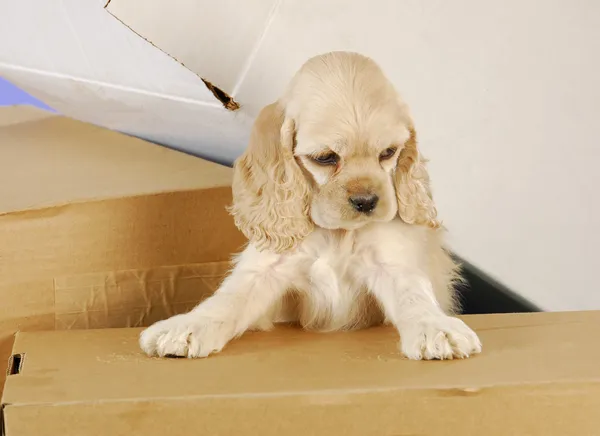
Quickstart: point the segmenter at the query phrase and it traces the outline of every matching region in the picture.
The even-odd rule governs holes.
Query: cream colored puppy
[[[143,332],[140,339],[141,347],[148,355],[202,357],[221,350],[232,339],[253,328],[267,329],[276,321],[295,321],[305,328],[326,331],[360,328],[384,322],[393,323],[401,336],[401,352],[410,359],[441,359],[464,358],[481,351],[479,338],[464,322],[451,316],[455,308],[454,285],[458,278],[458,269],[443,247],[443,231],[437,221],[424,162],[419,154],[414,126],[408,109],[377,65],[368,58],[355,53],[335,52],[311,58],[299,71],[280,100],[264,108],[255,123],[248,149],[235,163],[232,214],[237,225],[251,242],[235,260],[233,270],[214,294],[190,312],[156,323]]]

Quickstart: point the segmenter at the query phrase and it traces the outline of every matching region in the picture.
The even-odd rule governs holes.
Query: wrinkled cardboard
[[[125,329],[19,333],[14,348],[16,364],[7,382],[3,400],[6,436],[43,435],[51,436],[190,435],[338,435],[355,436],[374,435],[491,436],[522,435],[534,436],[597,435],[600,424],[600,350],[595,345],[600,324],[600,312],[465,316],[465,320],[477,330],[484,344],[484,353],[467,360],[420,362],[404,360],[397,349],[397,334],[392,328],[379,328],[347,333],[315,334],[288,327],[277,327],[273,332],[249,333],[228,345],[222,353],[201,360],[148,358],[140,352],[137,341],[140,329]]]
[[[28,107],[0,108],[0,361],[6,362],[15,331],[142,326],[189,309],[216,289],[229,267],[230,254],[239,250],[245,241],[224,208],[231,202],[231,169],[95,126]],[[0,383],[5,372],[2,364]]]

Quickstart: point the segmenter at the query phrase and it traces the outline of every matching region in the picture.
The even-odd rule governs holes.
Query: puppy
[[[362,328],[389,322],[399,331],[401,352],[410,359],[442,359],[465,358],[481,351],[479,338],[464,322],[452,316],[456,309],[454,286],[459,279],[458,268],[443,247],[443,231],[438,222],[423,158],[419,154],[415,129],[408,108],[374,61],[356,53],[334,52],[309,59],[296,74],[282,98],[262,110],[253,128],[248,149],[234,164],[233,204],[230,210],[239,229],[249,238],[249,245],[235,258],[233,270],[215,293],[190,312],[154,324],[141,334],[140,345],[147,355],[201,357],[220,351],[229,341],[250,329],[267,329],[279,321],[296,322],[306,329],[325,331]]]

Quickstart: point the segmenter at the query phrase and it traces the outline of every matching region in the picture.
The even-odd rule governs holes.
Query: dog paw
[[[147,355],[163,357],[167,356],[192,358],[205,357],[212,353],[219,352],[231,338],[232,327],[227,323],[199,315],[190,313],[172,317],[154,324],[142,332],[139,339],[140,346]]]
[[[481,352],[482,348],[481,342],[475,332],[468,327],[463,321],[457,318],[446,316],[440,316],[418,321],[401,329],[401,351],[407,358],[415,360],[441,360],[459,358],[465,358]]]

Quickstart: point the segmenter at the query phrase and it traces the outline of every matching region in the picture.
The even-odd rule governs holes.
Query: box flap
[[[191,71],[174,58],[141,37],[109,13],[104,7],[105,1],[64,1],[58,6],[54,3],[39,4],[34,0],[22,0],[11,4],[11,19],[0,25],[0,74],[22,89],[66,116],[146,139],[157,143],[222,162],[231,163],[244,147],[247,142],[253,118],[242,112],[227,109],[211,84],[218,85],[220,78]],[[37,35],[37,38],[22,38],[15,44],[15,35]],[[187,46],[191,52],[197,52],[197,40]],[[219,53],[221,60],[230,58]],[[220,32],[225,39],[228,32]],[[213,34],[206,41],[215,39]]]
[[[230,185],[232,173],[230,168],[209,162],[138,139],[64,117],[52,115],[26,107],[0,108],[0,137],[0,214],[78,202],[163,192],[202,189]],[[19,186],[19,191],[14,190],[14,186]]]
[[[234,95],[241,82],[250,63],[255,49],[259,44],[280,2],[279,0],[256,0],[241,2],[234,0],[207,3],[193,0],[149,0],[137,1],[109,0],[106,6],[107,10],[134,31],[202,77],[212,82],[222,90],[230,95]]]
[[[138,329],[121,329],[18,333],[13,354],[23,355],[20,374],[8,378],[2,403],[16,405],[108,401],[129,401],[192,397],[321,395],[332,393],[350,395],[354,392],[421,390],[478,392],[497,387],[522,385],[525,390],[548,384],[600,383],[600,348],[588,346],[595,342],[600,323],[600,312],[579,313],[469,316],[464,319],[481,335],[485,351],[481,355],[463,361],[419,362],[404,360],[397,350],[397,334],[392,328],[377,328],[349,333],[317,334],[284,327],[266,333],[249,333],[231,344],[220,354],[201,360],[147,358],[138,348]]]
[[[43,82],[36,87],[40,90],[45,90],[59,99],[65,88],[73,90],[73,94],[63,97],[80,108],[90,97],[100,101],[107,99],[101,87],[106,86],[177,99],[183,99],[217,107],[221,106],[198,76],[134,33],[105,10],[103,1],[87,1],[67,0],[59,3],[49,2],[39,3],[34,0],[22,0],[10,5],[11,20],[5,20],[0,28],[0,66],[16,73],[12,82],[20,86],[19,73],[36,73],[43,77],[53,77],[66,82],[57,90],[47,89],[47,84]],[[36,35],[35,39],[22,38],[15,40],[16,35]]]

